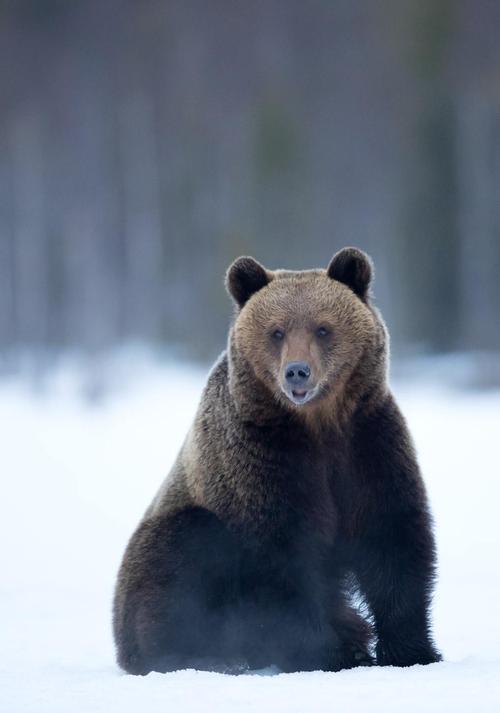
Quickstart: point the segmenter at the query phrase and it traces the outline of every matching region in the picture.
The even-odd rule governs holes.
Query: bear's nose
[[[285,376],[287,383],[293,386],[298,386],[306,383],[310,375],[311,371],[309,365],[305,362],[289,362],[285,368]]]

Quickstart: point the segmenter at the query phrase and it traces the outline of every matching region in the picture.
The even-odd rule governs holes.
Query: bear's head
[[[246,382],[245,394],[253,380],[274,397],[274,401],[289,409],[309,412],[332,396],[345,393],[348,385],[355,391],[355,398],[362,398],[372,386],[385,381],[386,363],[386,330],[377,310],[370,304],[369,293],[373,271],[370,258],[357,248],[346,248],[335,254],[326,269],[298,271],[268,270],[251,257],[240,257],[229,268],[226,277],[226,286],[236,305],[237,310],[230,336],[230,357],[233,370]]]

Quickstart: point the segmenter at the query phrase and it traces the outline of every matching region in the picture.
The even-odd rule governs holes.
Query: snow
[[[500,433],[500,392],[457,392],[419,381],[416,389],[399,382],[394,389],[412,428],[434,511],[439,551],[439,580],[434,607],[435,635],[446,661],[430,666],[407,669],[375,668],[329,673],[229,676],[191,671],[135,677],[124,675],[115,665],[110,626],[110,608],[115,575],[127,540],[173,460],[193,415],[205,377],[202,371],[172,363],[117,363],[107,367],[113,389],[99,399],[100,389],[84,388],[91,399],[82,396],[78,369],[65,367],[36,382],[36,389],[23,377],[0,380],[0,467],[2,490],[0,521],[0,712],[100,713],[218,711],[298,712],[303,713],[332,710],[430,712],[437,711],[500,711],[500,574],[497,560],[500,546],[498,440]]]

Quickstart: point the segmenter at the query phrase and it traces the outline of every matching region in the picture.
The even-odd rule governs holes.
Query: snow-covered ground
[[[436,639],[446,658],[442,664],[408,669],[374,668],[332,673],[233,676],[190,671],[141,678],[124,675],[115,667],[110,625],[110,607],[115,575],[125,544],[172,461],[194,413],[206,374],[180,365],[145,363],[134,366],[118,363],[108,368],[114,390],[104,399],[85,400],[74,389],[79,380],[72,369],[61,369],[34,389],[18,378],[0,382],[1,486],[0,547],[0,712],[32,711],[37,713],[220,712],[258,711],[312,713],[319,711],[491,712],[500,710],[500,508],[500,392],[452,392],[418,381],[418,389],[397,383],[394,388],[413,431],[436,519],[440,566],[434,613]]]

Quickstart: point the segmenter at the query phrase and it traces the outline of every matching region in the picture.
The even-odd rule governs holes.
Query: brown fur
[[[325,667],[331,670],[370,662],[370,628],[349,605],[344,588],[354,575],[374,615],[378,662],[406,665],[438,660],[430,638],[427,612],[433,576],[434,547],[425,493],[406,426],[387,387],[387,334],[381,317],[368,300],[372,266],[362,252],[348,248],[335,256],[326,270],[270,272],[251,258],[239,258],[228,271],[227,287],[238,305],[227,348],[212,370],[194,422],[174,466],[128,546],[118,578],[114,611],[114,628],[120,666],[133,673],[170,669],[187,665],[209,668],[278,664],[284,670]],[[296,405],[285,395],[284,369],[290,361],[306,361],[311,367],[310,383],[316,394],[308,403]],[[326,337],[317,335],[319,326],[327,329]],[[272,335],[278,330],[283,334],[278,341]]]
[[[356,406],[369,390],[377,388],[382,392],[385,388],[386,366],[386,332],[383,322],[374,308],[353,297],[352,291],[345,285],[329,278],[326,271],[315,270],[296,272],[280,270],[270,274],[271,278],[267,288],[256,293],[235,320],[230,342],[239,358],[249,363],[257,379],[264,384],[284,408],[291,409],[315,431],[330,424],[340,427],[347,422]],[[312,379],[320,385],[320,397],[296,409],[277,387],[281,380],[285,363],[303,359],[312,365]],[[274,328],[283,328],[286,338],[278,345],[272,345],[269,336]],[[321,341],[314,337],[314,329],[320,326],[329,327],[330,335]]]

